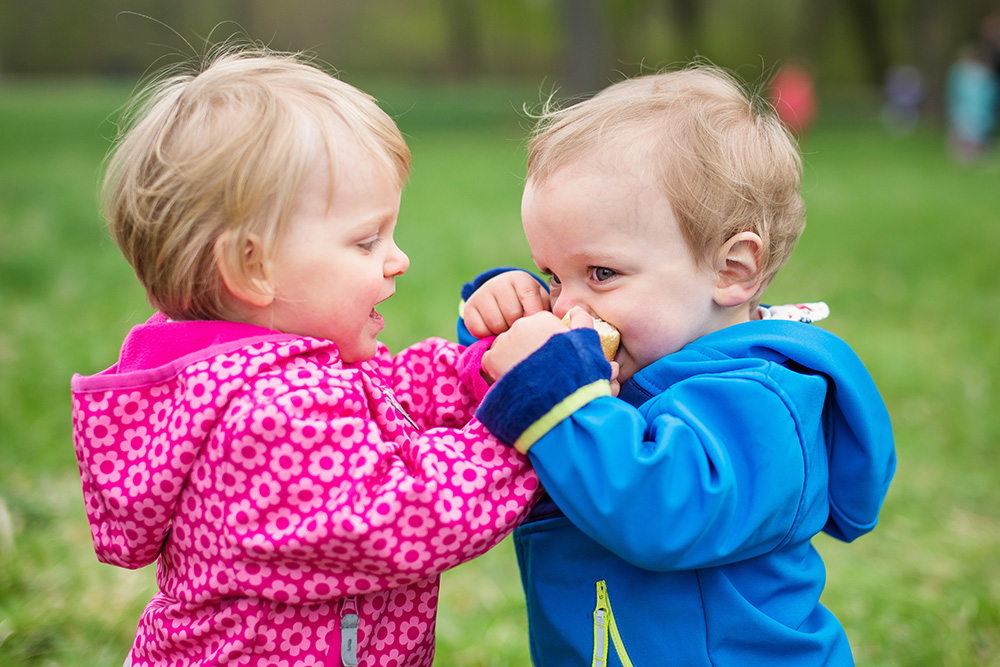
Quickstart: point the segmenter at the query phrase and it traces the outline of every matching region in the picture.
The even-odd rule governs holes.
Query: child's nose
[[[384,272],[386,277],[392,277],[402,275],[408,269],[410,261],[408,257],[397,245],[394,244],[386,259]]]
[[[573,298],[564,288],[552,305],[552,313],[561,319],[575,306],[579,305],[589,312],[589,309],[577,299]]]

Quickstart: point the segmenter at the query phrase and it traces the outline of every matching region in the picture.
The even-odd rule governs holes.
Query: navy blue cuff
[[[483,272],[471,281],[464,284],[461,290],[461,300],[463,304],[467,299],[487,281],[496,276],[510,271],[519,270],[524,271],[530,275],[544,287],[548,291],[548,285],[543,279],[532,273],[516,267],[499,267]],[[459,344],[467,346],[471,345],[479,340],[469,332],[464,322],[464,319],[460,316],[457,323],[457,340]]]
[[[498,439],[509,445],[514,444],[526,430],[552,411],[554,407],[586,385],[611,378],[611,366],[602,353],[598,333],[592,328],[579,328],[552,337],[537,351],[509,371],[488,392],[476,415]]]

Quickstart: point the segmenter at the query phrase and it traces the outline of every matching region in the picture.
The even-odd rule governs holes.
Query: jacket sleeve
[[[803,449],[802,433],[820,425],[802,423],[776,383],[763,374],[753,378],[698,376],[675,384],[642,412],[615,397],[601,396],[584,401],[559,419],[536,418],[502,415],[485,405],[479,410],[484,422],[508,442],[523,442],[526,434],[541,427],[541,433],[530,439],[529,456],[543,485],[566,516],[587,535],[635,566],[651,570],[685,569],[717,565],[762,555],[798,535],[793,529],[808,516],[815,520],[820,499],[806,495],[807,472],[819,489],[825,482],[825,459],[811,460]],[[522,383],[521,389],[526,401],[556,405],[554,398],[547,401]],[[541,359],[528,358],[524,372]],[[813,531],[823,527],[820,518]]]
[[[403,409],[420,431],[441,426],[459,428],[466,425],[472,418],[479,402],[471,386],[463,376],[461,364],[465,348],[440,338],[432,338],[420,342],[402,351],[387,361],[383,367],[386,381]]]
[[[432,576],[485,552],[512,530],[527,513],[538,489],[537,479],[525,458],[496,441],[477,421],[464,428],[434,428],[419,432],[397,414],[378,383],[358,368],[327,371],[322,392],[313,387],[288,387],[272,400],[246,403],[231,410],[222,427],[231,441],[234,475],[246,483],[221,485],[229,493],[226,526],[238,561],[251,563],[255,575],[241,583],[258,595],[300,603],[394,587]]]
[[[437,426],[462,426],[470,421],[487,388],[479,378],[482,353],[490,344],[480,345],[471,352],[467,349],[481,342],[465,328],[463,314],[465,301],[488,280],[503,273],[520,270],[512,267],[499,267],[484,272],[462,286],[457,327],[458,345],[440,338],[431,338],[414,345],[393,357],[383,347],[373,363],[388,380],[402,406],[421,429]],[[526,271],[546,289],[544,280]]]
[[[610,397],[593,401],[553,428],[530,449],[530,457],[546,490],[571,521],[593,539],[634,565],[651,570],[686,569],[719,565],[765,554],[796,536],[795,526],[812,513],[805,494],[807,467],[819,466],[814,475],[826,475],[823,462],[806,460],[796,424],[780,395],[751,380],[703,378],[685,381],[660,397],[652,412],[645,417],[626,403]],[[733,406],[724,415],[714,405]],[[740,401],[731,401],[733,391],[740,391]]]

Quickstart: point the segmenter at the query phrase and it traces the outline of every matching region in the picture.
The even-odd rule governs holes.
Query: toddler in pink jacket
[[[74,440],[95,549],[101,561],[133,569],[157,561],[158,591],[143,613],[129,657],[133,665],[429,666],[432,662],[439,573],[490,549],[519,523],[535,499],[538,481],[523,456],[497,442],[474,417],[476,364],[463,357],[464,348],[441,339],[429,339],[393,356],[375,338],[385,324],[376,304],[390,297],[409,260],[392,240],[411,155],[395,124],[370,97],[295,56],[230,49],[194,72],[176,72],[153,83],[110,155],[103,194],[110,230],[159,312],[127,334],[117,363],[101,373],[72,379]]]

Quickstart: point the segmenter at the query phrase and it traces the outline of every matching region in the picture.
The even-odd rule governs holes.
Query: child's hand
[[[512,323],[507,332],[498,336],[482,359],[482,368],[494,381],[499,379],[512,368],[543,346],[551,336],[569,330],[561,320],[547,310],[517,319]]]
[[[488,383],[499,380],[505,373],[543,346],[551,336],[581,327],[594,328],[594,318],[581,308],[575,306],[568,314],[569,326],[550,312],[544,311],[520,318],[513,322],[506,333],[499,335],[482,358],[481,367]],[[617,362],[611,360],[611,396],[618,396],[620,384],[617,378],[621,367]]]
[[[564,323],[569,323],[570,328],[574,329],[582,327],[595,328],[595,319],[591,316],[582,308],[578,306],[574,306],[561,321]],[[620,365],[612,359],[608,359],[611,367],[610,387],[612,396],[618,396],[620,389],[620,383],[617,378],[620,371]],[[617,349],[617,340],[614,345]],[[604,343],[602,339],[602,348]],[[609,354],[605,351],[606,356]]]
[[[569,313],[570,327],[566,326],[564,322],[548,311],[544,311],[520,318],[513,322],[506,333],[499,335],[482,359],[482,368],[494,381],[499,379],[512,368],[543,346],[552,335],[564,333],[571,328],[594,327],[594,318],[581,308],[574,308]],[[613,375],[618,374],[614,371],[617,363],[613,367]]]
[[[620,366],[616,361],[611,361],[610,363],[612,371],[610,382],[611,395],[617,397],[619,393],[621,385],[617,378],[620,370]]]
[[[539,282],[526,272],[517,270],[504,273],[490,279],[471,295],[464,305],[463,318],[466,326],[472,335],[481,338],[507,331],[515,321],[523,317],[549,310],[549,294]]]

